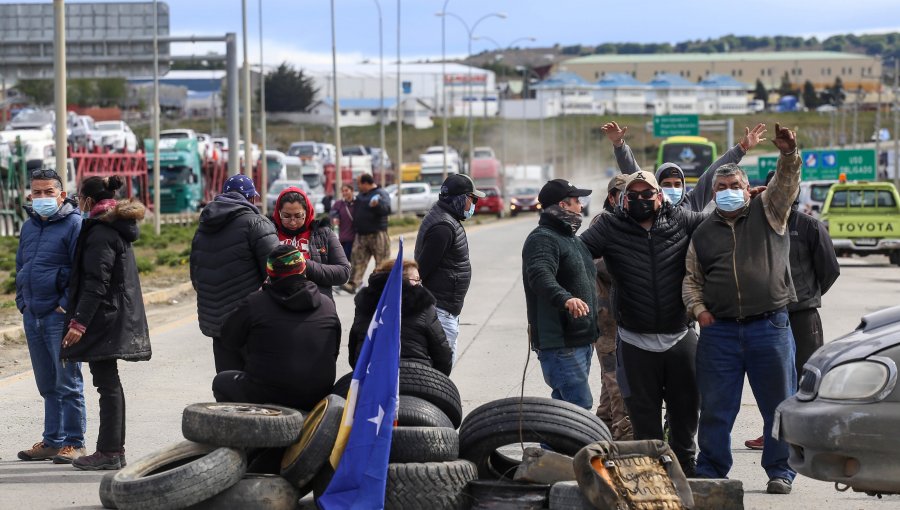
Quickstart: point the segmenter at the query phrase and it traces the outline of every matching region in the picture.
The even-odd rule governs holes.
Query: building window
[[[378,110],[371,110],[370,113],[370,115],[374,117],[374,116],[378,116]]]
[[[849,67],[847,70],[847,74],[850,75],[852,75],[852,67]]]
[[[772,76],[772,68],[768,68],[767,71],[768,76]]]
[[[340,113],[341,116],[345,116],[347,115],[347,111],[345,110],[341,110]]]
[[[827,71],[827,75],[830,76],[831,76],[832,72],[831,74],[831,68],[828,68]]]
[[[738,72],[738,76],[742,76],[742,69],[739,69]]]
[[[595,79],[600,79],[600,73],[601,72],[597,71],[595,73]]]
[[[687,71],[686,72],[686,76],[689,77],[691,76],[691,71],[689,70]]]
[[[733,68],[731,71],[731,75],[732,77],[736,76],[736,72]]]

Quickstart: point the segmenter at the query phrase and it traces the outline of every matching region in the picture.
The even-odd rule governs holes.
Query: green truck
[[[196,139],[187,138],[177,139],[162,138],[160,142],[161,213],[165,214],[170,213],[190,212],[199,210],[204,194],[203,185],[202,162]],[[153,169],[154,144],[152,139],[145,139],[144,143],[146,152],[148,171],[148,179],[151,197],[154,191],[152,175]]]
[[[821,219],[827,226],[837,255],[842,256],[853,254],[864,256],[872,254],[888,255],[892,264],[900,265],[900,197],[897,190],[891,182],[853,182],[832,184],[826,198]]]

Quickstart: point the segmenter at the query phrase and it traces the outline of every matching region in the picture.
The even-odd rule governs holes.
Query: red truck
[[[471,163],[471,176],[479,190],[485,192],[486,197],[479,200],[476,211],[480,213],[496,214],[499,218],[505,214],[505,206],[502,194],[502,169],[501,162],[495,158],[490,158],[474,158]]]

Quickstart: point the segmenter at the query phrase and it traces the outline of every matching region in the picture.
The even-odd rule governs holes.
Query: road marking
[[[193,313],[185,317],[150,330],[151,339],[154,336],[164,334],[180,327],[186,324],[197,320],[197,313]],[[4,388],[22,380],[33,376],[33,370],[29,370],[25,372],[9,376],[0,380],[0,388]]]

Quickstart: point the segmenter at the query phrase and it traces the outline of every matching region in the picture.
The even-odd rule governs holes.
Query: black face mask
[[[628,199],[628,215],[636,221],[641,222],[650,218],[654,213],[654,207],[655,199]]]

